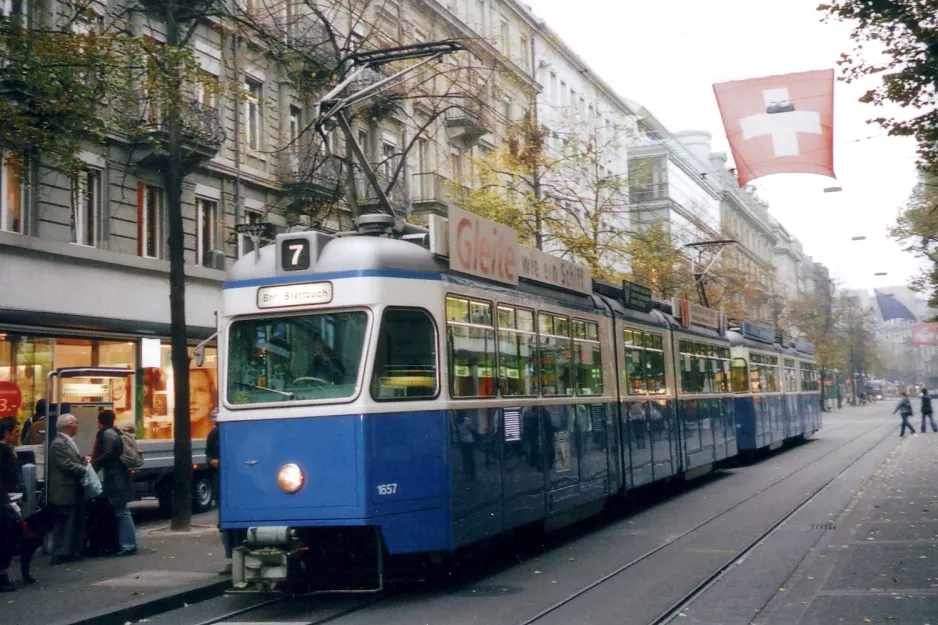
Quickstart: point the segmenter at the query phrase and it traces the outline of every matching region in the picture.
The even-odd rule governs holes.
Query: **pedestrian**
[[[40,399],[36,402],[33,416],[24,423],[21,435],[21,443],[24,445],[39,444],[32,441],[38,441],[41,434],[40,430],[44,431],[44,426],[41,426],[34,431],[32,426],[45,420],[47,403],[45,399]]]
[[[930,424],[933,432],[938,432],[938,426],[933,417],[933,410],[930,397],[926,388],[922,388],[921,406],[922,420],[921,433],[926,433],[926,417]]]
[[[49,503],[57,507],[59,520],[54,533],[54,555],[52,561],[54,565],[82,559],[81,553],[83,545],[86,512],[84,488],[81,481],[85,478],[90,457],[82,455],[74,439],[79,429],[78,418],[69,413],[59,416],[57,424],[57,435],[50,445],[48,473],[49,477],[48,490]]]
[[[15,418],[10,417],[0,420],[0,477],[3,481],[6,492],[11,495],[23,492],[20,469],[15,448],[18,437],[18,426]]]
[[[220,457],[220,434],[217,422],[217,409],[211,411],[212,430],[208,434],[206,440],[206,455],[209,465],[216,470],[214,481],[214,491],[219,510],[219,529],[220,527],[221,495],[221,487],[220,472],[221,468]],[[226,564],[219,572],[220,575],[227,575],[232,573],[232,560],[234,547],[244,539],[244,530],[228,530],[220,529],[225,552]]]
[[[20,541],[22,520],[18,506],[13,499],[14,495],[22,492],[19,466],[13,448],[17,438],[17,424],[14,418],[0,420],[0,592],[16,591],[16,587],[9,575],[9,570]]]
[[[902,419],[902,425],[900,433],[900,438],[904,437],[906,427],[914,435],[916,435],[914,429],[909,420],[913,414],[913,410],[908,395],[907,391],[901,391],[901,399],[894,412],[899,412]]]
[[[120,431],[114,427],[116,416],[113,410],[107,409],[99,412],[97,442],[98,456],[92,463],[94,470],[103,472],[103,493],[117,520],[117,528],[118,556],[134,555],[138,550],[134,522],[128,505],[133,499],[133,487],[130,469],[120,460],[124,449]]]

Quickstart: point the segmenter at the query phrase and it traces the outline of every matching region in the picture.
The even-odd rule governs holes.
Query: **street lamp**
[[[860,236],[855,236],[851,238],[851,241],[862,241],[867,239],[867,237],[863,235],[858,235]]]
[[[886,272],[878,272],[874,273],[874,277],[885,276],[889,274]]]
[[[832,187],[827,187],[823,189],[824,194],[825,193],[833,193],[840,192],[842,191],[842,187],[838,186],[834,186]]]

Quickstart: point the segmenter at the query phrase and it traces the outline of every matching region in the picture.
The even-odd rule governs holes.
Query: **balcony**
[[[214,158],[226,138],[218,110],[214,107],[198,101],[191,101],[181,110],[183,160],[190,166]],[[166,117],[151,109],[149,102],[145,99],[141,103],[143,121],[137,135],[137,146],[135,152],[135,160],[140,165],[157,168],[164,166],[167,158],[168,125]]]
[[[475,145],[481,137],[493,131],[492,125],[489,121],[481,103],[477,98],[470,96],[462,96],[451,103],[450,107],[446,109],[444,119],[444,127],[448,138],[464,149],[468,149]]]
[[[654,183],[652,184],[636,184],[630,185],[629,194],[630,201],[634,203],[653,202],[668,199],[668,183]]]
[[[280,153],[280,166],[278,174],[282,192],[288,208],[298,210],[322,205],[336,200],[342,196],[341,178],[345,175],[342,160],[335,156],[329,156],[320,150],[302,148],[297,150],[286,149]]]
[[[417,173],[412,175],[411,196],[413,211],[417,213],[432,213],[445,216],[450,206],[460,207],[465,203],[468,193],[468,189],[436,173]]]
[[[379,170],[376,174],[380,185],[384,189],[389,201],[396,212],[402,215],[406,213],[407,200],[403,185],[403,177],[399,176],[390,191],[387,190],[391,173]],[[359,169],[355,175],[356,189],[359,207],[363,212],[367,212],[380,209],[376,192]]]

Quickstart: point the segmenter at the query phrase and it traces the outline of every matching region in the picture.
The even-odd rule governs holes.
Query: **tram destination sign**
[[[331,302],[333,297],[333,286],[331,282],[306,283],[263,287],[257,289],[257,307],[262,309],[323,304]]]
[[[431,217],[431,251],[448,257],[451,270],[516,286],[520,278],[580,293],[590,294],[592,289],[592,276],[590,270],[577,264],[520,244],[517,240],[517,233],[511,228],[451,206],[445,228],[435,219]],[[439,245],[438,239],[445,230],[446,244]]]
[[[629,281],[623,280],[622,286],[623,292],[622,304],[627,308],[644,312],[651,312],[653,305],[651,290],[646,286]]]

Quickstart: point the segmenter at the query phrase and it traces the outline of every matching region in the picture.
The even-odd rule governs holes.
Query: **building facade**
[[[672,133],[644,107],[636,106],[639,133],[629,151],[629,165],[631,173],[631,190],[632,220],[638,224],[658,223],[667,224],[675,245],[682,247],[689,243],[720,239],[722,185],[711,172],[709,160],[711,134],[704,131],[689,131]]]
[[[628,241],[630,226],[628,152],[636,133],[635,116],[626,101],[621,98],[544,22],[540,22],[536,31],[534,53],[536,78],[540,88],[536,105],[537,124],[549,130],[544,147],[546,160],[554,165],[545,176],[545,198],[567,214],[566,222],[597,223],[597,231],[592,235],[605,252],[603,263],[619,274],[628,270],[628,259],[620,252]],[[555,241],[548,241],[544,251],[563,253],[563,248]],[[574,150],[590,154],[591,159],[578,159],[571,156]]]
[[[144,82],[140,83],[137,133],[114,135],[100,145],[85,145],[77,172],[59,172],[41,155],[30,163],[13,154],[2,154],[0,177],[0,279],[7,292],[0,303],[0,379],[16,382],[25,397],[20,417],[29,416],[36,400],[47,395],[45,380],[49,370],[65,366],[120,366],[139,372],[130,388],[77,386],[69,401],[103,401],[120,396],[124,411],[137,420],[143,438],[171,437],[172,369],[169,359],[169,303],[166,196],[161,173],[166,162],[159,148],[165,123]],[[182,197],[187,289],[187,322],[192,345],[214,333],[226,264],[253,250],[255,240],[235,231],[238,224],[269,223],[275,232],[296,226],[337,230],[349,228],[354,213],[375,206],[370,190],[358,182],[353,194],[346,193],[342,172],[352,168],[345,140],[335,131],[327,140],[329,149],[309,131],[316,99],[269,49],[274,41],[306,50],[328,50],[325,30],[304,2],[293,0],[239,1],[235,8],[258,29],[251,33],[211,17],[200,20],[188,45],[205,80],[187,86],[188,100],[182,108],[185,158],[197,164],[185,180]],[[450,1],[414,0],[363,4],[363,13],[349,13],[345,3],[323,0],[317,3],[333,19],[331,26],[344,49],[362,50],[448,39],[465,41],[469,50],[445,59],[413,77],[392,111],[380,118],[357,117],[353,132],[382,182],[399,181],[389,194],[396,209],[443,213],[470,181],[473,159],[505,142],[513,123],[533,107],[537,90],[533,67],[535,21],[528,10],[511,0]],[[121,32],[158,43],[165,41],[165,24],[140,4],[94,1],[76,17],[72,3],[51,1],[48,12],[37,4],[27,18],[31,26],[64,30]],[[214,403],[218,394],[213,351],[202,368],[190,374],[193,397],[204,389]],[[277,34],[268,40],[257,33]]]

